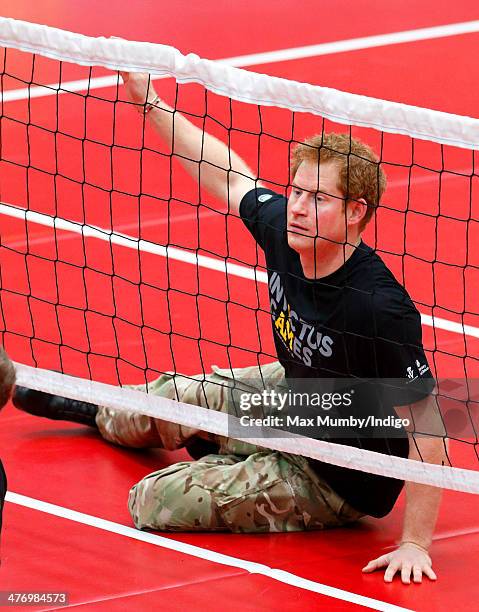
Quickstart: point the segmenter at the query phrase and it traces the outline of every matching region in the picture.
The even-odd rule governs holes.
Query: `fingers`
[[[387,582],[392,582],[393,579],[396,573],[400,568],[400,564],[396,562],[391,562],[388,566],[385,572],[384,577],[384,581]]]
[[[409,564],[404,563],[401,569],[401,579],[404,584],[410,584],[410,578],[411,574],[412,566]],[[422,576],[422,571],[421,574]]]
[[[389,562],[389,555],[387,554],[370,561],[366,566],[361,569],[365,573],[373,572],[382,567],[385,567]]]
[[[430,566],[426,565],[416,565],[412,566],[409,564],[404,564],[401,566],[395,563],[391,563],[385,572],[384,579],[385,582],[391,582],[399,569],[401,572],[401,580],[403,584],[411,584],[411,571],[412,573],[414,583],[422,583],[422,579],[423,573],[432,580],[437,580],[437,576]]]
[[[421,566],[415,565],[414,565],[412,569],[413,573],[413,579],[414,583],[420,583],[422,582],[422,578],[423,570]]]
[[[420,565],[417,564],[412,566],[408,565],[403,565],[401,572],[401,579],[404,584],[410,584],[410,576],[412,570],[413,580],[414,583],[422,583],[422,579],[423,573],[432,580],[437,580],[437,577],[431,566],[426,564]]]
[[[124,83],[128,83],[127,82],[129,79],[129,72],[119,71],[119,75],[120,74],[122,78]],[[117,36],[111,36],[108,38],[118,40],[126,40],[122,38]]]
[[[130,92],[130,98],[137,104],[143,104],[147,101],[148,93],[155,95],[156,93],[152,85],[150,75],[145,73],[135,72],[119,71],[120,76]],[[121,40],[125,40],[120,37],[114,36],[110,36],[110,39]]]
[[[437,576],[430,565],[423,567],[423,570],[422,570],[425,575],[432,580],[437,580]]]
[[[422,583],[423,574],[432,580],[437,580],[437,577],[431,566],[431,560],[429,556],[422,552],[407,550],[403,548],[377,558],[370,561],[366,566],[362,568],[363,573],[368,573],[373,572],[379,568],[386,567],[384,575],[384,581],[388,583],[392,582],[396,573],[400,572],[401,580],[403,584],[411,584],[411,575],[414,583]]]

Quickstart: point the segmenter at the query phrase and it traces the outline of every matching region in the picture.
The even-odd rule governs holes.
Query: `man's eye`
[[[293,193],[294,195],[299,197],[301,194],[302,193],[301,190],[297,189],[293,189]]]

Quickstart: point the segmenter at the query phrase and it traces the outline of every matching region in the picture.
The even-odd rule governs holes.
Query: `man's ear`
[[[348,200],[347,205],[347,214],[346,216],[348,225],[358,225],[362,221],[368,210],[368,206],[364,198],[361,198],[357,200]]]

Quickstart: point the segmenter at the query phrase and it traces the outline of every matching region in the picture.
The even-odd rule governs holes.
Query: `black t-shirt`
[[[246,226],[265,253],[268,274],[273,333],[278,359],[285,369],[287,379],[322,379],[389,380],[389,384],[381,386],[381,401],[377,400],[377,386],[357,385],[360,392],[354,405],[356,411],[366,404],[370,410],[372,396],[378,409],[377,415],[384,417],[395,412],[392,407],[414,403],[430,393],[435,384],[423,350],[420,316],[409,296],[373,249],[361,242],[346,262],[336,272],[317,280],[307,279],[304,275],[298,254],[288,246],[286,234],[286,198],[265,188],[256,188],[245,195],[240,206],[240,214]],[[332,488],[357,510],[376,517],[384,516],[391,510],[403,486],[403,481],[345,468],[310,459],[316,472],[329,483]],[[401,428],[401,434],[389,437],[369,431],[367,435],[330,438],[334,442],[403,457],[408,457],[409,445],[406,432]]]

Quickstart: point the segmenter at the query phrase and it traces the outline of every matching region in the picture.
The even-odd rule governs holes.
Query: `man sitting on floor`
[[[158,98],[146,74],[123,74],[127,92],[161,137],[174,144],[173,153],[202,187],[228,203],[229,213],[240,216],[255,240],[265,252],[274,338],[279,362],[233,370],[215,369],[212,374],[193,377],[164,375],[148,385],[148,392],[215,410],[231,411],[231,388],[255,390],[279,388],[287,379],[318,380],[334,377],[403,379],[411,373],[423,386],[404,384],[387,395],[381,407],[386,414],[415,415],[415,423],[431,408],[434,383],[422,346],[420,316],[408,295],[376,253],[362,241],[361,234],[374,213],[387,183],[375,153],[365,144],[345,134],[321,134],[296,147],[292,157],[292,187],[288,199],[264,187],[241,158],[219,140],[201,130]],[[188,448],[197,460],[174,464],[145,477],[130,491],[129,506],[136,527],[164,530],[229,530],[235,532],[270,532],[308,530],[345,525],[365,515],[383,517],[391,510],[404,484],[400,481],[253,446],[231,438],[215,438],[204,448],[204,433],[147,416],[115,411],[18,387],[13,403],[31,414],[76,421],[97,427],[105,440],[130,447]],[[428,552],[440,502],[441,490],[409,482],[402,541],[397,549],[370,562],[363,571],[386,567],[385,580],[390,581],[398,570],[404,582],[421,581],[423,573],[435,580]],[[331,441],[438,464],[446,460],[443,437],[415,439],[410,435],[388,437],[374,432],[367,437]],[[372,408],[363,404],[357,408],[361,414]]]

